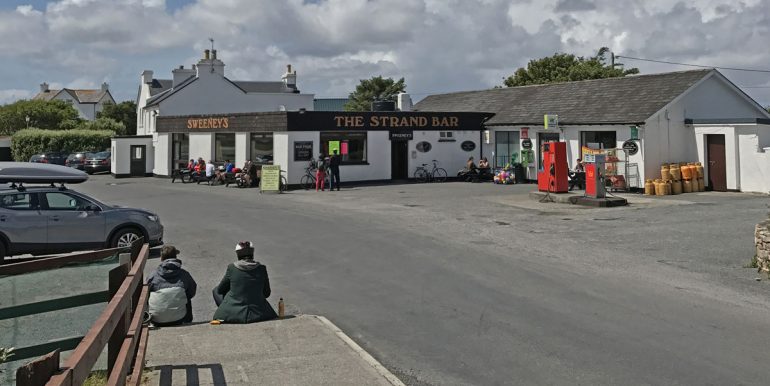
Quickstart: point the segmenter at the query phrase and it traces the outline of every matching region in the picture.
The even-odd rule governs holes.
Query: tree
[[[109,118],[123,124],[124,128],[120,130],[116,130],[117,135],[136,135],[137,110],[135,102],[130,100],[128,101],[124,101],[118,104],[109,103],[104,105],[102,111],[97,113],[97,118]]]
[[[405,91],[406,87],[404,77],[395,82],[392,78],[384,78],[380,76],[370,78],[361,80],[355,91],[349,94],[349,100],[344,107],[345,111],[371,111],[371,103],[380,100],[386,100],[393,101],[398,93]]]
[[[93,121],[85,121],[76,127],[76,129],[87,130],[107,130],[115,132],[116,135],[127,135],[124,133],[128,130],[123,123],[111,118],[101,117]]]
[[[20,100],[13,103],[2,106],[0,106],[0,135],[10,135],[21,129],[32,127],[55,130],[60,129],[61,122],[70,121],[79,122],[80,120],[78,112],[73,106],[66,102],[61,100],[53,100],[49,101],[39,100]],[[25,120],[28,116],[30,121]]]
[[[593,79],[599,79],[625,76],[640,73],[637,68],[624,69],[614,67],[606,62],[605,56],[610,50],[606,47],[602,47],[594,57],[578,57],[572,54],[557,53],[552,56],[530,61],[526,68],[518,68],[515,73],[504,80],[504,85],[510,87],[538,84],[542,84]]]

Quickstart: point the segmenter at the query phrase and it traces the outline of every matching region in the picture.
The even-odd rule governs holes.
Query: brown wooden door
[[[725,136],[721,134],[711,134],[707,136],[707,149],[708,171],[708,184],[711,190],[718,191],[727,191],[726,176]]]

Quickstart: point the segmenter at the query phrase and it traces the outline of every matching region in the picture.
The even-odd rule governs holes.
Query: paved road
[[[766,358],[770,344],[770,282],[754,282],[755,272],[742,268],[753,254],[753,226],[767,215],[767,197],[739,194],[691,194],[665,200],[636,198],[630,208],[591,210],[529,201],[525,194],[533,187],[459,183],[362,187],[333,193],[293,192],[283,195],[259,195],[255,190],[175,184],[159,179],[116,180],[102,175],[77,189],[111,202],[157,210],[167,230],[167,242],[179,246],[185,263],[199,282],[201,292],[194,301],[195,320],[208,320],[215,309],[208,292],[217,283],[225,265],[235,259],[233,248],[237,240],[253,240],[258,246],[259,259],[269,267],[275,297],[284,296],[291,311],[325,315],[409,385],[495,384],[767,384]]]

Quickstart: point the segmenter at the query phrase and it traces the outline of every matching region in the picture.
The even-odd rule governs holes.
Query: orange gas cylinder
[[[698,161],[695,165],[695,167],[697,178],[702,179],[704,176],[704,170],[703,165],[699,162]]]
[[[689,180],[693,179],[693,168],[689,165],[685,165],[680,167],[681,172],[683,180]]]
[[[681,180],[681,170],[679,165],[675,163],[674,163],[670,165],[669,169],[672,179],[672,180],[676,181],[677,180]]]
[[[672,193],[673,195],[677,195],[682,194],[682,181],[680,180],[676,180],[672,181]]]
[[[668,164],[663,164],[661,167],[661,179],[664,181],[672,180],[671,179],[670,169]]]
[[[692,193],[693,191],[693,185],[691,180],[684,180],[683,183],[683,192],[686,193]]]
[[[697,179],[698,185],[698,191],[700,192],[704,192],[705,190],[705,183],[703,178],[699,178]]]
[[[648,179],[645,183],[644,189],[645,195],[655,195],[655,184],[652,179]]]

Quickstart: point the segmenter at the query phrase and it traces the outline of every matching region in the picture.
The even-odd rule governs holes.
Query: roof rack
[[[64,189],[64,183],[70,183],[75,184],[84,182],[88,180],[88,174],[82,171],[65,166],[37,163],[9,162],[0,162],[0,183],[11,183],[13,188],[24,188],[22,184],[52,184],[61,184],[60,189]]]

